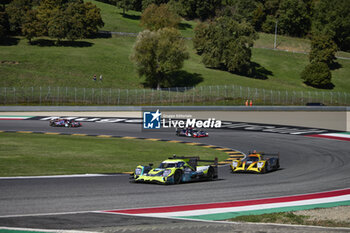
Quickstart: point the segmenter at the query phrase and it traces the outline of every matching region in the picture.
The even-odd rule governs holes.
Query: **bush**
[[[331,73],[329,68],[326,63],[320,62],[316,62],[308,65],[304,69],[301,74],[301,77],[307,85],[319,88],[330,88],[332,87],[331,78]]]

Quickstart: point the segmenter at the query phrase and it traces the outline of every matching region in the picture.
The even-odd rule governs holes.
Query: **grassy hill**
[[[138,77],[137,71],[129,59],[135,39],[134,37],[120,37],[116,36],[111,38],[98,38],[66,43],[59,47],[53,46],[53,42],[45,38],[40,38],[35,45],[28,45],[26,40],[20,37],[16,38],[8,45],[0,45],[0,87],[19,86],[101,87],[116,88],[143,88],[143,79]],[[237,85],[270,89],[314,90],[314,88],[305,86],[300,78],[300,72],[308,63],[307,54],[278,51],[262,48],[271,48],[273,44],[273,35],[260,34],[260,39],[256,41],[252,61],[262,69],[268,75],[266,80],[253,79],[223,71],[205,68],[201,61],[201,57],[195,54],[191,40],[186,41],[191,57],[185,63],[182,75],[193,80],[187,80],[189,85],[194,84],[199,86],[214,85]],[[127,17],[122,17],[121,10],[109,5],[95,1],[91,1],[102,9],[102,16],[106,26],[101,30],[131,32],[138,32],[142,30],[139,25],[140,12],[127,11]],[[350,72],[350,60],[338,60],[340,68],[332,71],[334,91],[350,92],[349,76]],[[278,48],[299,51],[304,51],[308,49],[308,40],[278,36]],[[181,32],[186,37],[193,37],[194,21],[183,21],[181,25]],[[103,82],[94,82],[92,78],[94,74],[98,75],[102,74],[104,78]],[[342,55],[347,56],[347,52]]]

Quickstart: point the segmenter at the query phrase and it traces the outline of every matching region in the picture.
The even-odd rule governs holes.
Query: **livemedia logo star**
[[[161,127],[161,112],[159,112],[159,108],[156,112],[144,112],[143,115],[143,128],[146,129],[160,129]]]

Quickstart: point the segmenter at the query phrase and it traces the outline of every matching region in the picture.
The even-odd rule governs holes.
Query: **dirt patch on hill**
[[[17,65],[20,63],[17,61],[0,61],[0,64],[6,64],[13,65]]]

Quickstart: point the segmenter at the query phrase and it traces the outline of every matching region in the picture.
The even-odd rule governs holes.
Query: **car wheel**
[[[179,184],[181,181],[181,171],[180,170],[176,170],[174,176],[174,182],[175,184]]]
[[[214,179],[214,172],[212,167],[210,167],[207,175],[207,179],[211,181],[212,180]]]
[[[268,160],[266,163],[266,172],[268,172],[272,170],[272,166]]]

